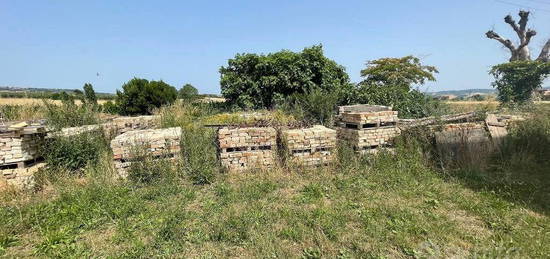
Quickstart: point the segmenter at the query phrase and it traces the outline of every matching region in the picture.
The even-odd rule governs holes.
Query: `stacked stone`
[[[40,144],[43,140],[46,131],[44,126],[40,125],[28,125],[24,123],[19,126],[16,125],[4,128],[0,130],[0,166],[15,165],[20,166],[28,161],[33,161],[36,159],[40,158],[38,150]]]
[[[175,159],[181,150],[180,145],[182,130],[178,127],[174,128],[141,130],[130,131],[118,136],[111,141],[111,146],[115,163],[115,167],[122,178],[127,177],[127,171],[131,164],[143,159],[145,157],[151,157],[155,159]]]
[[[224,127],[219,129],[217,135],[219,147],[219,156],[223,167],[230,171],[240,171],[257,168],[269,168],[275,166],[276,142],[277,133],[275,129],[270,127],[231,128]]]
[[[159,127],[160,121],[160,116],[139,116],[135,117],[121,117],[115,118],[108,122],[100,124],[87,125],[76,127],[63,128],[58,132],[54,132],[49,135],[55,137],[61,136],[66,137],[87,133],[95,131],[102,130],[105,135],[110,138],[115,137],[121,134],[131,131],[135,130],[139,130],[154,129]]]
[[[6,184],[14,187],[18,189],[31,189],[35,186],[34,175],[35,173],[46,165],[45,163],[39,163],[27,168],[23,168],[7,169],[1,170],[1,175]]]
[[[435,132],[435,137],[437,145],[451,145],[467,143],[476,144],[474,143],[489,142],[489,136],[484,123],[481,122],[473,123],[467,123],[447,124],[442,127],[439,131]],[[435,126],[434,128],[440,128]]]
[[[325,165],[333,161],[334,157],[334,153],[336,146],[336,131],[322,126],[318,125],[313,127],[304,129],[300,129],[282,130],[282,137],[283,145],[291,158],[291,161],[300,165],[313,166]]]
[[[368,107],[370,106],[361,105],[356,109],[349,108],[345,109],[340,108],[340,127],[338,130],[338,138],[351,143],[356,150],[362,152],[369,152],[375,150],[380,147],[384,147],[389,146],[395,137],[399,135],[401,131],[397,126],[398,118],[398,111],[392,111],[390,107],[376,106]]]
[[[159,127],[160,121],[160,116],[148,116],[126,117],[119,117],[114,119],[110,122],[112,125],[111,127],[116,130],[116,135],[122,134],[128,132],[128,131],[139,130],[154,129]]]

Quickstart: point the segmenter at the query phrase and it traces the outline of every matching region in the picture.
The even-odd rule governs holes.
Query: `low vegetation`
[[[481,163],[467,166],[442,168],[425,154],[430,153],[430,144],[419,140],[419,134],[406,135],[398,142],[396,152],[362,156],[356,155],[346,146],[339,146],[338,161],[330,166],[311,169],[285,166],[263,171],[221,174],[215,151],[213,131],[200,126],[210,123],[223,123],[240,117],[223,113],[211,106],[197,105],[175,105],[158,110],[164,127],[180,126],[184,128],[181,164],[149,162],[130,168],[130,181],[117,181],[113,176],[110,151],[90,136],[56,142],[52,158],[71,144],[74,162],[53,163],[49,170],[59,167],[39,179],[42,191],[24,195],[7,192],[0,200],[0,253],[9,257],[155,257],[301,257],[310,258],[333,257],[345,258],[368,257],[544,257],[550,253],[546,230],[550,227],[548,177],[547,145],[550,140],[549,110],[540,110],[537,116],[520,124],[512,133],[501,150]],[[269,117],[290,120],[282,115],[273,114]],[[79,174],[66,173],[77,167]]]

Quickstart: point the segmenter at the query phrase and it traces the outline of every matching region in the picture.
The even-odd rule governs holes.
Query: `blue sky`
[[[385,57],[398,57],[412,54],[421,57],[424,63],[438,67],[440,71],[437,82],[427,84],[422,89],[432,91],[474,88],[490,88],[491,77],[486,73],[492,65],[508,60],[508,53],[496,42],[485,38],[484,33],[489,29],[494,29],[502,35],[515,39],[513,31],[503,22],[503,17],[510,13],[516,15],[521,5],[532,11],[530,26],[539,31],[532,43],[532,55],[538,55],[539,49],[550,36],[550,0],[435,0],[335,1],[299,1],[293,0],[269,1],[124,1],[0,0],[0,86],[14,86],[60,88],[81,88],[86,81],[92,83],[98,92],[113,92],[132,77],[138,77],[157,80],[161,79],[178,88],[187,82],[195,85],[201,93],[219,93],[219,68],[237,53],[251,52],[266,53],[286,49],[297,51],[315,44],[323,44],[326,56],[345,66],[353,81],[360,81],[359,73],[367,60]]]

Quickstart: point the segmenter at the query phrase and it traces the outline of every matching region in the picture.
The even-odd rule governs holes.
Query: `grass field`
[[[343,145],[339,150],[338,162],[328,167],[307,169],[296,167],[278,167],[272,170],[225,174],[218,174],[217,159],[212,153],[215,148],[211,130],[197,127],[211,119],[199,110],[183,110],[180,106],[163,110],[163,126],[184,126],[183,162],[172,168],[160,163],[149,164],[138,172],[155,174],[157,178],[149,182],[117,181],[112,178],[111,153],[107,150],[98,153],[98,162],[77,173],[56,169],[38,178],[42,186],[41,191],[24,195],[9,193],[0,197],[0,254],[9,257],[115,257],[119,258],[154,257],[190,257],[211,258],[220,257],[339,258],[478,257],[541,258],[550,256],[550,201],[549,149],[544,145],[550,143],[550,110],[536,112],[539,116],[514,132],[503,149],[482,163],[464,164],[458,168],[437,167],[422,149],[428,144],[413,137],[403,139],[394,154],[384,153],[377,156],[358,156]],[[202,176],[208,177],[209,184],[192,184]]]
[[[41,105],[43,104],[43,100],[35,98],[0,98],[0,105]],[[61,104],[61,100],[47,100],[50,102],[57,104]],[[102,104],[108,101],[106,100],[98,100],[98,104]],[[80,100],[75,100],[75,103],[80,104]]]

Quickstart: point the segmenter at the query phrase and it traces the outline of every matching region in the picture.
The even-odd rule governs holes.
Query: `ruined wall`
[[[303,165],[312,166],[325,165],[333,161],[336,149],[336,131],[319,125],[311,128],[284,130],[281,132],[282,136],[283,146],[291,159],[291,162]]]
[[[45,134],[45,128],[42,126],[34,126],[24,123],[20,126],[3,128],[0,132],[0,167],[14,164],[20,166],[24,165],[24,162],[40,158],[39,155],[39,146],[43,141]]]
[[[46,165],[45,163],[39,163],[28,168],[23,168],[5,169],[0,171],[0,181],[4,181],[6,185],[8,185],[20,190],[27,189],[31,189],[35,187],[34,174]]]
[[[111,145],[115,167],[119,173],[120,176],[125,178],[127,175],[127,169],[134,163],[146,156],[156,159],[172,158],[176,158],[180,152],[181,148],[180,146],[182,130],[178,127],[174,128],[141,130],[130,131],[118,136],[111,141]]]
[[[275,129],[270,127],[260,128],[261,127],[243,128],[229,128],[225,127],[218,130],[217,135],[217,140],[219,147],[219,155],[222,166],[230,171],[239,171],[257,168],[268,168],[275,166],[276,144],[277,133]]]
[[[106,123],[65,128],[62,129],[58,132],[53,132],[49,135],[53,137],[60,136],[67,137],[95,131],[102,130],[105,135],[109,138],[112,138],[124,133],[135,130],[139,130],[154,129],[160,126],[160,116],[139,116],[135,117],[117,117]]]
[[[397,127],[398,117],[398,112],[390,110],[392,108],[381,106],[373,106],[369,108],[369,106],[360,105],[358,108],[350,108],[350,106],[346,109],[339,108],[341,110],[339,127],[337,131],[338,138],[350,143],[356,151],[367,152],[381,147],[385,147],[391,144],[394,138],[401,134],[401,130]]]

